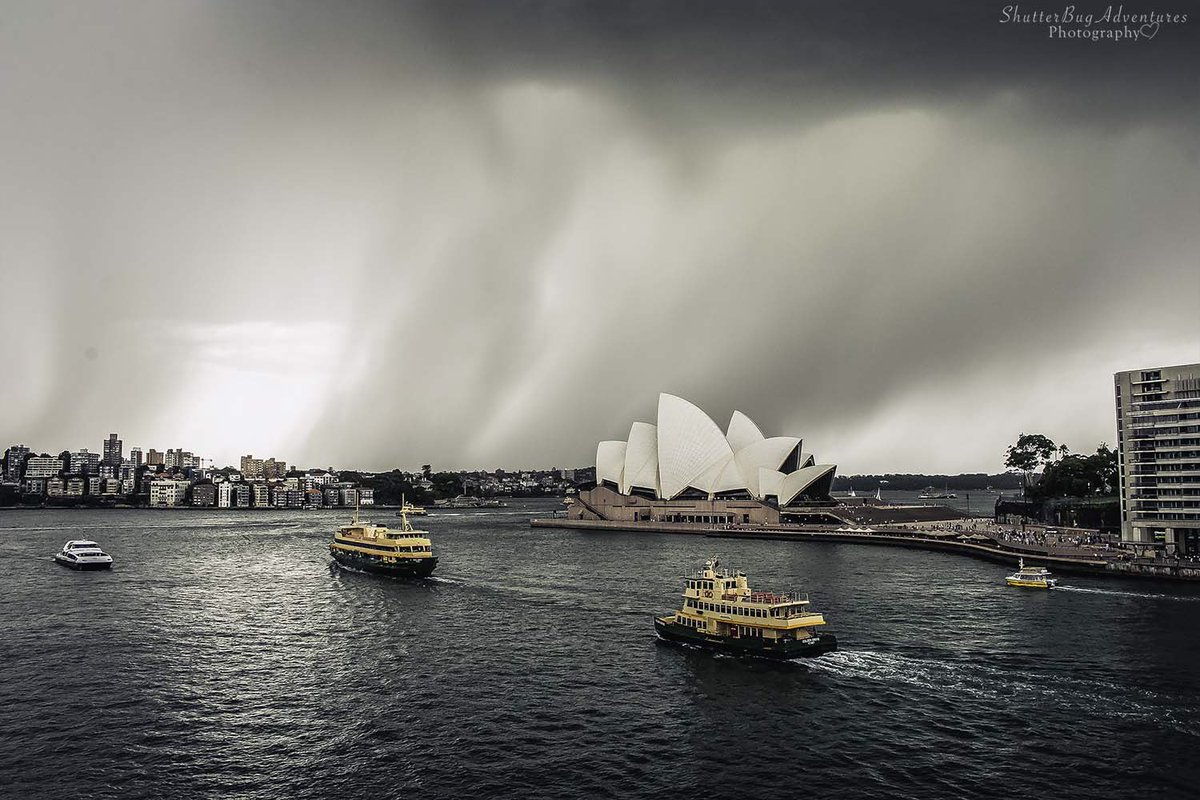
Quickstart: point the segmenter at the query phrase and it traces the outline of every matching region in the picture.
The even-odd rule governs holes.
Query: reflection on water
[[[750,797],[786,797],[807,796],[996,797],[1015,774],[1035,774],[1057,796],[1174,796],[1199,777],[1191,757],[1200,736],[1200,641],[1195,590],[1168,585],[1076,579],[1052,592],[1021,592],[1003,586],[1004,567],[945,554],[830,543],[799,543],[529,529],[527,507],[493,512],[424,518],[441,561],[433,579],[406,583],[347,571],[329,561],[325,540],[343,516],[335,513],[9,512],[0,514],[0,556],[8,567],[0,593],[0,707],[5,730],[22,732],[0,744],[0,782],[13,797],[321,797],[349,793],[370,797],[680,796],[720,784]],[[741,661],[657,643],[650,618],[677,605],[684,573],[712,554],[748,572],[755,588],[808,591],[844,649],[816,660],[781,664]],[[97,539],[118,560],[112,573],[74,573],[49,560],[68,537]],[[62,769],[81,760],[87,773]]]

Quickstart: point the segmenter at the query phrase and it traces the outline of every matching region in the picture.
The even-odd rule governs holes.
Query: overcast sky
[[[41,452],[90,447],[115,430],[128,446],[184,448],[226,464],[249,452],[307,466],[450,469],[592,465],[597,439],[624,438],[635,418],[652,422],[660,390],[690,398],[724,426],[737,407],[770,435],[792,434],[839,473],[996,471],[1019,432],[1040,432],[1079,451],[1114,442],[1113,371],[1200,361],[1200,11],[1195,4],[1125,3],[1125,13],[1187,13],[1190,21],[1147,26],[1138,41],[1051,39],[1048,25],[1002,20],[1005,3],[602,2],[4,2],[0,17],[0,256],[0,448],[21,441]],[[1021,13],[1063,9],[1021,3]]]

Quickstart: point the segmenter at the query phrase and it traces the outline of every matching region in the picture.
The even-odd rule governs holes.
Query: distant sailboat
[[[851,497],[855,497],[857,496],[852,486],[852,484],[849,488],[849,491],[848,496]]]
[[[875,495],[875,499],[878,501],[882,501],[881,492],[881,488],[877,488],[877,490]]]

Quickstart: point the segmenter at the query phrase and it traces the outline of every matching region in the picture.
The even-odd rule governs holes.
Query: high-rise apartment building
[[[1119,478],[1121,498],[1122,537],[1124,541],[1160,548],[1171,554],[1200,556],[1200,363],[1169,367],[1159,367],[1116,373],[1114,380],[1118,439]]]
[[[240,460],[240,471],[243,477],[247,480],[264,480],[263,467],[263,460],[254,458],[252,454],[242,456]]]
[[[25,458],[29,455],[30,451],[28,447],[24,445],[17,444],[9,447],[7,451],[5,471],[3,477],[5,481],[12,483],[17,483],[21,478],[21,473],[24,466]]]
[[[116,433],[111,433],[103,443],[103,454],[102,463],[115,467],[119,467],[123,457],[123,443]]]
[[[154,466],[159,466],[163,465],[164,461],[162,453],[153,448],[150,448],[147,453],[146,460],[147,465]]]
[[[133,463],[136,468],[142,465],[144,461],[143,452],[140,447],[134,447],[130,449],[129,460]]]

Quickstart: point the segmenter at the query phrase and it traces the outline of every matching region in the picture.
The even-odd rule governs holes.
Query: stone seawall
[[[1017,558],[1025,557],[1061,573],[1175,581],[1200,582],[1200,563],[1187,563],[1158,560],[1128,560],[1101,557],[1091,558],[1059,556],[1026,550],[996,542],[987,544],[899,529],[878,529],[871,532],[840,531],[812,526],[744,526],[716,527],[700,524],[595,520],[552,519],[531,519],[531,527],[705,536],[715,538],[791,540],[796,541],[826,541],[883,546],[895,546],[952,552],[1016,567]]]

